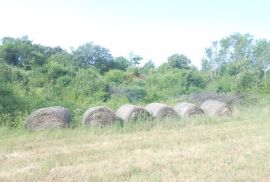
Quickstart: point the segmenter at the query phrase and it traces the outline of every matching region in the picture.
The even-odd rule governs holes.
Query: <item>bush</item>
[[[48,65],[48,73],[49,79],[55,80],[59,78],[60,77],[68,75],[71,76],[75,74],[70,68],[66,67],[63,67],[65,66],[57,63],[55,63],[53,62]]]
[[[111,70],[105,74],[105,80],[110,83],[112,82],[117,84],[121,84],[124,80],[124,76],[125,76],[123,71],[117,70]]]
[[[67,86],[71,83],[72,79],[72,77],[65,75],[67,76],[63,76],[59,78],[58,79],[56,84],[62,87],[66,87]]]
[[[15,119],[19,117],[17,116],[21,114],[20,113],[26,112],[30,107],[29,101],[28,103],[25,98],[20,97],[14,94],[14,93],[11,87],[6,85],[7,84],[0,83],[0,125],[4,125],[10,127],[17,127],[19,122],[19,121]]]
[[[144,89],[138,88],[134,88],[136,89],[128,89],[127,92],[127,97],[129,101],[129,102],[134,103],[132,102],[140,101],[144,99],[146,97],[147,93]]]
[[[81,100],[81,103],[85,103],[90,104],[94,102],[106,101],[107,100],[109,96],[108,85],[104,79],[100,74],[95,68],[89,68],[87,69],[80,69],[79,71],[70,83],[69,87],[66,93],[67,95],[73,94],[73,98],[75,96],[77,100]]]
[[[235,90],[235,79],[234,81],[233,77],[222,77],[209,84],[207,90],[219,93],[233,92],[231,91]]]
[[[239,74],[238,74],[236,78],[237,78],[237,91],[245,91],[253,89],[257,87],[258,87],[257,78],[256,80],[256,75],[252,73],[244,72]]]
[[[0,63],[0,79],[6,82],[8,81],[12,81],[12,71],[11,66],[8,65],[3,63]]]

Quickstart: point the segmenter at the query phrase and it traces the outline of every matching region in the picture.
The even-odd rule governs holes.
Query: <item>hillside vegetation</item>
[[[270,52],[270,42],[266,40],[256,40],[251,35],[235,33],[218,41],[213,42],[212,46],[205,49],[205,56],[202,60],[202,69],[200,70],[193,66],[190,59],[180,53],[173,54],[158,67],[150,60],[143,65],[139,64],[143,58],[131,52],[128,58],[122,57],[113,57],[108,49],[90,42],[68,52],[60,47],[49,47],[33,43],[27,37],[17,38],[6,37],[2,39],[0,49],[0,126],[22,128],[26,117],[29,113],[36,109],[47,106],[59,105],[68,108],[72,115],[72,128],[80,125],[83,112],[91,106],[101,105],[108,106],[115,110],[124,103],[130,103],[143,105],[153,102],[163,102],[169,104],[175,104],[185,95],[193,93],[227,93],[235,95],[244,94],[264,97],[269,94],[270,80],[269,72]]]

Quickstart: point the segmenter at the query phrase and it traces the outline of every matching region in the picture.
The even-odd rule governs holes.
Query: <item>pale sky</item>
[[[127,56],[130,51],[142,56],[145,61],[152,59],[158,65],[166,61],[167,57],[175,53],[183,54],[189,57],[195,66],[200,66],[200,61],[204,54],[204,49],[210,46],[213,41],[218,40],[235,32],[245,33],[249,33],[253,35],[257,38],[265,38],[270,40],[270,1],[268,0],[0,0],[0,38],[7,36],[16,37],[20,37],[27,34],[32,42],[50,46],[60,46],[66,49],[72,47],[76,47],[90,41],[109,49],[113,56]]]

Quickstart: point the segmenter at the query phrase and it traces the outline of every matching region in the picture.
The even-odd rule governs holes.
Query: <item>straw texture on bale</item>
[[[66,128],[69,126],[70,119],[70,115],[68,110],[63,107],[57,106],[53,106],[55,107],[51,107],[43,108],[39,109],[30,114],[26,120],[26,125],[25,123],[26,128],[31,129],[29,130],[37,131],[47,129]]]
[[[165,104],[157,103],[151,103],[146,106],[146,109],[153,117],[158,118],[175,117],[177,116],[177,113],[169,106]]]
[[[175,105],[173,109],[175,110],[173,111],[176,111],[179,116],[184,117],[192,117],[204,114],[204,111],[200,108],[194,104],[185,102],[181,102],[183,103],[179,103]]]
[[[112,125],[119,119],[111,109],[107,107],[103,106],[98,106],[96,107],[90,108],[84,113],[82,123],[84,125],[100,126],[101,125]]]
[[[231,107],[224,103],[216,100],[212,100],[210,99],[205,101],[204,101],[201,106],[201,108],[205,113],[206,114],[210,116],[218,116],[216,117],[223,116],[230,116],[232,115],[232,111]]]
[[[125,122],[133,122],[139,120],[146,120],[150,118],[151,116],[149,112],[142,107],[134,105],[129,104],[121,106],[116,112],[116,115],[120,118]]]

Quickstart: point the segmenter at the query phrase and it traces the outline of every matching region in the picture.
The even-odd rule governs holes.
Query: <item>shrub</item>
[[[119,70],[111,70],[105,74],[105,80],[110,83],[111,82],[118,84],[121,84],[123,82],[124,78],[124,76],[125,76],[123,71]]]
[[[65,66],[57,63],[51,62],[48,66],[48,73],[49,79],[55,80],[58,79],[58,78],[66,75],[70,75],[70,76],[74,75],[74,73],[70,68],[66,67],[63,67]]]
[[[3,63],[0,63],[0,79],[1,79],[6,82],[7,81],[12,81],[12,71],[11,66],[8,65]]]
[[[147,93],[144,89],[138,88],[134,88],[136,89],[128,89],[127,92],[127,97],[130,102],[134,102],[142,100],[146,97]]]

